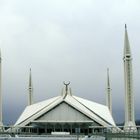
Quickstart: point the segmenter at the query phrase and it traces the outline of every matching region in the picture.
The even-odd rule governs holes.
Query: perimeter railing
[[[136,138],[140,138],[140,126],[136,126],[126,127],[122,126],[110,127],[94,126],[91,126],[88,128],[92,129],[92,133],[88,134],[91,135],[95,135],[107,137],[125,137]],[[19,126],[0,126],[0,136],[4,135],[8,135],[12,137],[14,137],[18,135],[19,136],[53,136],[47,133],[45,133],[46,131],[42,133],[39,132],[39,128],[31,126],[23,126],[25,127]],[[79,132],[74,135],[85,135],[81,133],[80,134],[80,130]]]

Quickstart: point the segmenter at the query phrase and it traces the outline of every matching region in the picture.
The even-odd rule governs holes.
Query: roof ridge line
[[[78,103],[84,107],[89,111],[92,112],[89,110],[90,109],[86,107],[82,104],[76,99],[74,97],[72,98],[78,102]],[[97,123],[101,125],[101,124],[99,123],[98,123],[98,119],[96,118],[92,119],[94,118],[90,116],[92,115],[89,114],[90,118],[94,121]],[[83,113],[83,114],[87,116],[86,113],[81,112]],[[97,118],[98,116],[97,115],[93,113]],[[98,118],[102,120],[100,121],[103,121],[100,117]],[[67,102],[67,103],[71,104],[68,102]],[[102,124],[103,125],[104,127],[104,124]],[[96,120],[94,120],[94,119],[95,119]]]
[[[111,124],[110,123],[100,116],[93,111],[82,103],[75,98],[73,96],[73,98],[86,108],[90,111],[101,119],[105,122],[109,124],[110,126]]]
[[[63,97],[59,96],[58,97],[58,98],[53,101],[46,106],[40,109],[36,112],[27,118],[23,121],[18,124],[18,125],[24,122],[38,113],[44,109],[52,104],[59,99]]]

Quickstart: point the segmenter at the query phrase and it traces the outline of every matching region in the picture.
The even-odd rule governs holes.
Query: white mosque
[[[70,132],[70,134],[74,134],[77,133],[77,128],[80,133],[87,134],[94,133],[92,132],[96,130],[96,128],[103,127],[116,127],[116,125],[112,116],[112,106],[111,91],[109,77],[109,68],[107,71],[107,88],[106,101],[106,105],[104,105],[79,97],[73,95],[69,86],[70,82],[66,84],[64,81],[64,86],[62,94],[58,96],[41,102],[35,103],[33,101],[33,90],[31,74],[31,70],[30,69],[29,84],[29,88],[28,105],[20,116],[16,122],[14,126],[20,127],[22,131],[26,131],[26,127],[28,127],[32,128],[32,132],[36,132],[38,127],[38,129],[39,133],[45,133],[49,134],[55,131],[58,132]],[[125,28],[124,51],[124,69],[125,91],[125,121],[124,130],[128,129],[130,127],[136,129],[134,113],[134,101],[132,77],[132,60],[126,25],[125,24]],[[2,98],[0,98],[0,119],[1,125],[2,123]],[[0,81],[1,79],[1,58],[0,60]],[[0,97],[1,97],[1,91],[0,93]]]

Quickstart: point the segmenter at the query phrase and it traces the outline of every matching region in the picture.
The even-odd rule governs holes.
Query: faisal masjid
[[[28,106],[24,110],[14,125],[15,127],[19,127],[22,131],[26,131],[27,126],[28,127],[32,128],[32,132],[38,131],[34,128],[38,128],[39,133],[45,133],[50,134],[53,132],[68,132],[71,134],[75,134],[78,130],[80,134],[81,133],[88,134],[95,132],[93,131],[98,131],[98,127],[117,127],[112,116],[112,101],[110,84],[109,75],[109,70],[107,70],[107,86],[106,101],[106,105],[104,105],[73,95],[69,86],[70,82],[64,82],[64,87],[62,93],[56,97],[49,99],[36,103],[33,102],[33,88],[32,83],[31,70],[30,69],[29,83]],[[124,130],[130,129],[136,129],[135,121],[134,104],[133,86],[132,65],[132,57],[129,42],[127,31],[127,27],[125,24],[124,52],[123,60],[124,62],[124,70],[125,92],[125,119]],[[2,95],[0,91],[0,121],[2,126]],[[1,81],[1,58],[0,60],[0,83]],[[0,90],[1,88],[1,82],[0,84]]]

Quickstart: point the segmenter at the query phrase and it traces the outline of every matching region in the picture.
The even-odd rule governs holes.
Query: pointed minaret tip
[[[33,87],[32,86],[32,81],[31,72],[31,68],[30,68],[29,81],[29,88]]]
[[[127,25],[125,23],[125,30],[124,43],[124,57],[128,56],[129,58],[131,55],[131,53],[129,41],[127,30]]]
[[[107,68],[107,84],[108,88],[110,88],[110,84],[109,73],[109,68]]]
[[[109,109],[111,114],[112,114],[112,99],[111,95],[112,97],[111,92],[110,83],[109,72],[109,68],[107,68],[107,88],[106,101],[106,105],[107,105]]]
[[[29,90],[28,101],[28,105],[34,104],[33,103],[33,91],[32,78],[31,73],[31,69],[30,67],[29,80]]]
[[[127,29],[127,25],[125,23],[125,29]]]
[[[107,68],[107,73],[109,73],[109,68]]]

